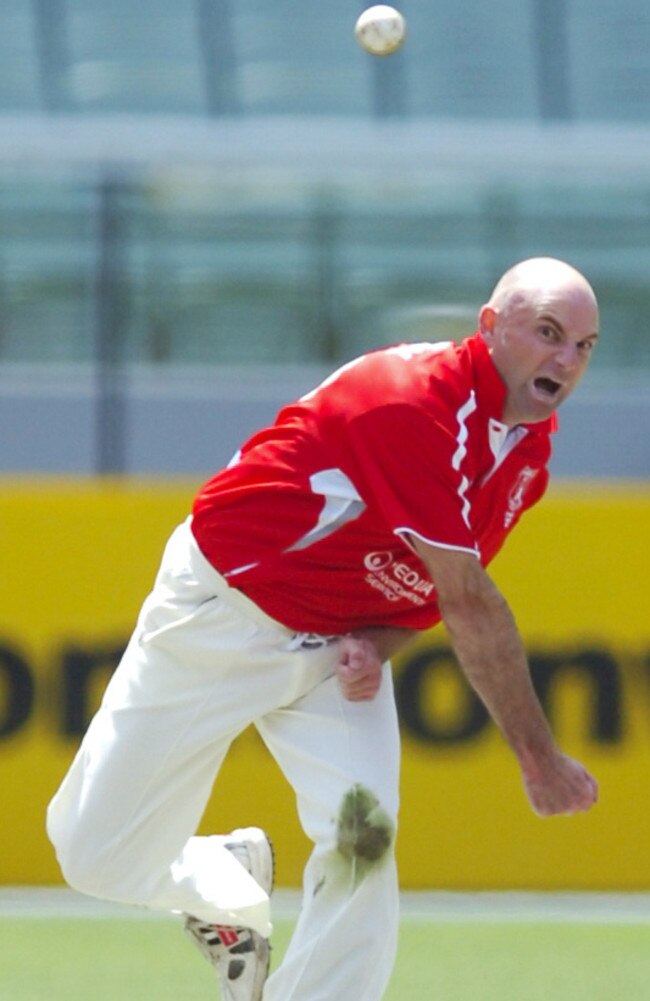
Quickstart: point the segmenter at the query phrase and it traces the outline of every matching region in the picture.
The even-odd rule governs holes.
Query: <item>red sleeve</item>
[[[458,430],[450,416],[448,428],[443,417],[439,419],[417,407],[406,404],[390,404],[374,408],[352,419],[348,424],[350,468],[348,472],[366,501],[376,505],[393,531],[399,534],[413,533],[430,544],[478,552],[477,544],[467,519],[469,506],[464,495],[465,483],[462,468],[462,448],[458,439]]]

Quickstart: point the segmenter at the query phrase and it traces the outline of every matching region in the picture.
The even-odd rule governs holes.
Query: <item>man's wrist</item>
[[[541,781],[544,775],[557,759],[560,751],[549,733],[543,737],[530,739],[513,748],[517,757],[522,772],[530,781]]]

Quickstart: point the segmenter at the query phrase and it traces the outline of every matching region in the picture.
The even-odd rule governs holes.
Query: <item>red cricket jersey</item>
[[[372,625],[391,625],[421,629],[440,621],[435,588],[424,566],[404,537],[412,534],[434,545],[473,552],[487,566],[522,513],[543,496],[548,480],[547,466],[555,420],[508,429],[501,419],[506,390],[480,334],[458,343],[401,344],[369,353],[343,366],[313,391],[280,412],[274,424],[251,437],[229,466],[200,489],[193,506],[193,532],[203,554],[225,577],[275,619],[298,631],[337,634]]]

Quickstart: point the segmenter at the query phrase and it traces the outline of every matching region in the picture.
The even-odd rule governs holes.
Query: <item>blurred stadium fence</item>
[[[532,253],[564,256],[588,273],[601,297],[604,333],[585,395],[570,406],[586,407],[561,441],[556,468],[579,475],[647,476],[649,448],[625,430],[649,421],[650,340],[647,336],[650,215],[650,19],[642,0],[474,0],[403,0],[410,33],[404,50],[387,60],[372,59],[356,47],[351,27],[360,8],[344,0],[315,5],[293,0],[141,0],[37,0],[0,5],[0,404],[5,414],[0,471],[195,472],[225,460],[233,442],[335,364],[373,345],[396,340],[459,336],[472,328],[474,311],[503,268]],[[210,401],[220,414],[207,425],[214,448],[183,447],[206,418]]]
[[[431,115],[437,118],[647,122],[650,115],[650,21],[644,0],[496,0],[487,6],[482,0],[403,0],[400,6],[409,21],[408,45],[390,60],[377,61],[359,52],[351,29],[365,3],[339,0],[313,5],[296,0],[184,0],[141,0],[136,6],[128,0],[8,0],[0,6],[0,109],[52,114],[121,112],[203,115],[214,118],[266,115],[375,116]]]
[[[565,257],[588,274],[601,299],[603,333],[586,386],[567,407],[568,433],[560,437],[557,470],[578,475],[644,477],[650,468],[648,438],[628,435],[628,429],[650,419],[650,341],[646,328],[650,307],[650,190],[646,171],[650,133],[585,126],[338,122],[211,123],[185,120],[48,118],[23,120],[0,118],[0,396],[6,415],[0,470],[83,472],[204,472],[227,459],[244,434],[271,418],[281,402],[311,387],[333,366],[372,346],[393,341],[459,337],[473,330],[476,310],[501,272],[521,257],[542,254]],[[192,440],[207,419],[212,447]]]

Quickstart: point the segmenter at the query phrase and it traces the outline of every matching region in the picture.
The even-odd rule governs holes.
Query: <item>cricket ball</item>
[[[402,14],[396,8],[386,5],[375,5],[364,10],[357,20],[355,27],[355,36],[360,46],[369,53],[376,56],[385,56],[396,52],[404,42],[406,31],[406,23]]]

